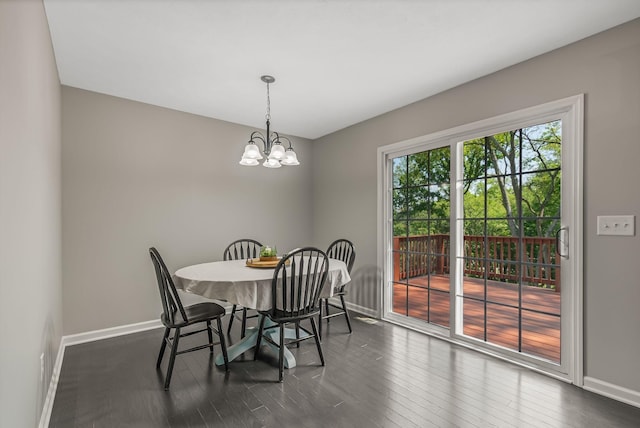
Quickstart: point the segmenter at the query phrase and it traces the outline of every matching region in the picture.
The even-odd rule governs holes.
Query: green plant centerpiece
[[[262,246],[260,252],[260,261],[271,261],[278,260],[276,247],[265,245],[267,246]]]

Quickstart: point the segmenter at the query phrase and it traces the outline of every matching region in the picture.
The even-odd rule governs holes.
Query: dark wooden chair
[[[224,260],[239,260],[259,257],[260,251],[262,244],[256,240],[243,238],[233,242],[224,250],[223,257]],[[258,316],[257,314],[249,315],[247,313],[247,308],[242,307],[234,304],[232,308],[227,330],[227,334],[230,335],[231,330],[234,319],[238,318],[241,322],[241,338],[245,338],[247,319],[254,318]],[[236,312],[241,310],[242,314],[239,319]]]
[[[228,370],[228,356],[222,328],[221,319],[225,313],[224,307],[212,302],[200,303],[185,307],[182,304],[170,274],[158,251],[152,247],[149,251],[155,269],[163,310],[161,321],[165,327],[165,331],[156,366],[159,370],[167,344],[170,348],[170,357],[164,385],[164,389],[168,390],[170,383],[176,355],[208,348],[213,356],[214,346],[220,344],[224,360],[225,370]],[[180,338],[205,331],[208,335],[208,344],[178,351],[179,342]],[[206,323],[206,327],[198,330],[181,333],[181,329],[199,323]],[[213,342],[213,331],[217,334],[219,341]],[[217,324],[217,329],[211,326],[214,319]],[[170,337],[171,330],[175,330],[173,337]]]
[[[327,278],[329,264],[327,255],[320,250],[311,246],[291,251],[288,255],[282,258],[275,269],[272,281],[272,308],[267,311],[260,311],[261,317],[259,325],[259,333],[255,349],[254,360],[258,357],[262,338],[279,348],[279,382],[283,380],[285,345],[294,343],[298,345],[302,341],[314,338],[322,366],[325,362],[315,320],[319,312],[318,304],[321,290]],[[285,325],[291,323],[296,325],[296,339],[289,339],[285,341]],[[279,343],[275,343],[265,332],[274,328],[279,328]],[[311,321],[312,333],[300,325],[300,322],[307,319]],[[265,328],[265,321],[268,317],[274,324]],[[306,336],[300,337],[300,330],[305,332]]]
[[[333,296],[339,297],[341,304],[340,306],[334,304],[327,298],[323,298],[320,303],[319,324],[319,336],[322,337],[322,320],[326,319],[328,324],[331,318],[342,315],[345,316],[349,332],[352,333],[352,329],[350,317],[345,303],[344,296],[346,295],[345,286],[349,284],[347,283],[334,290]],[[338,239],[329,245],[326,253],[329,258],[340,260],[345,263],[350,275],[354,263],[356,254],[354,246],[352,242],[346,239]],[[330,313],[330,307],[338,309],[338,312]],[[324,314],[323,312],[324,305]]]

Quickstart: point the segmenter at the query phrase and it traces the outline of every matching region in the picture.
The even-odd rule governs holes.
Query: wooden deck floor
[[[485,335],[485,288],[482,280],[473,278],[464,278],[464,291],[465,298],[463,310],[464,334],[482,340],[558,363],[560,362],[560,293],[551,290],[534,287],[524,287],[522,294],[521,344],[519,345],[519,332],[518,289],[516,285],[493,281],[488,281],[486,293],[486,339]],[[430,275],[410,279],[409,286],[395,283],[393,301],[394,312],[427,321],[445,327],[449,327],[449,277],[444,275]]]

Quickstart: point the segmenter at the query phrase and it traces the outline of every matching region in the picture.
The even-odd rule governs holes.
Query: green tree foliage
[[[552,236],[556,231],[560,214],[561,154],[561,122],[555,121],[543,124],[501,133],[465,142],[463,150],[464,164],[464,175],[463,182],[464,230],[466,235],[517,236]],[[395,235],[420,235],[430,233],[449,233],[450,195],[450,159],[449,148],[445,147],[393,159],[393,214]]]
[[[464,165],[465,169],[464,186],[465,230],[465,234],[485,234],[492,236],[525,236],[552,236],[557,227],[560,214],[560,181],[561,125],[559,121],[548,123],[497,134],[465,142],[464,151]],[[482,220],[486,212],[487,221]]]
[[[394,161],[393,183],[394,189],[393,206],[394,228],[394,235],[420,235],[449,232],[450,192],[449,178],[450,170],[450,157],[448,147],[395,158]]]

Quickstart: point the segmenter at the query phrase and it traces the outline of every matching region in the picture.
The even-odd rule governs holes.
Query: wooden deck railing
[[[521,241],[518,237],[495,236],[484,237],[480,236],[464,235],[464,276],[483,278],[486,271],[487,279],[515,283],[520,282],[520,269],[523,268],[522,281],[524,285],[545,286],[560,291],[560,267],[557,263],[556,256],[555,239],[550,237],[524,237]],[[394,237],[393,243],[394,259],[394,279],[399,280],[431,274],[450,274],[449,258],[450,240],[449,235],[436,234],[434,235],[415,235],[407,237]],[[523,248],[521,253],[520,248],[521,243]]]

